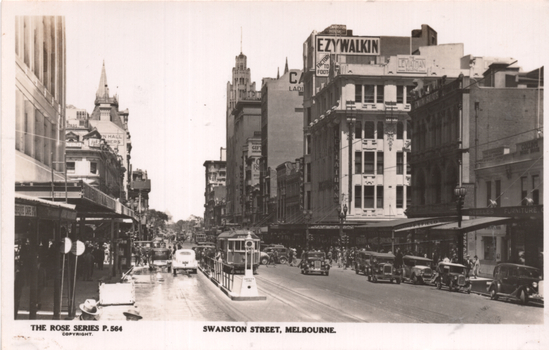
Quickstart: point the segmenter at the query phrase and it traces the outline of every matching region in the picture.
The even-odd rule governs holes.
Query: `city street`
[[[390,283],[386,282],[370,283],[364,275],[358,275],[352,270],[332,268],[329,276],[313,275],[301,275],[299,268],[284,265],[273,267],[260,266],[256,278],[259,294],[267,296],[266,301],[232,301],[200,271],[196,274],[179,274],[176,278],[166,271],[160,274],[165,281],[152,283],[148,268],[139,268],[134,275],[137,303],[145,320],[241,321],[266,322],[309,322],[430,323],[539,324],[543,322],[543,307],[531,304],[523,306],[515,302],[493,301],[486,296],[454,292],[450,293],[447,289],[437,290],[434,286]],[[243,277],[237,274],[236,279]]]

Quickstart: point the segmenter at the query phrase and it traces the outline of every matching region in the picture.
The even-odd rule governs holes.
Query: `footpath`
[[[121,275],[112,276],[112,268],[110,264],[105,264],[103,270],[95,269],[91,281],[83,281],[77,277],[76,286],[74,293],[76,316],[80,316],[80,310],[78,305],[89,299],[99,300],[99,286],[100,282],[113,283],[120,281]],[[54,299],[54,293],[53,280],[48,280],[40,295],[40,307],[37,313],[37,319],[53,319]],[[28,285],[24,287],[20,297],[20,304],[16,320],[25,319],[29,319],[29,297],[30,289]],[[68,317],[68,292],[67,279],[65,275],[65,281],[63,285],[63,294],[61,311],[60,316],[61,321]]]

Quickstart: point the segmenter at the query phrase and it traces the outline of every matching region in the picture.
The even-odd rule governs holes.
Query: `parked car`
[[[198,263],[197,263],[195,251],[191,249],[180,249],[173,254],[171,267],[174,275],[177,275],[177,270],[189,270],[196,274],[197,273]]]
[[[318,273],[323,274],[327,276],[329,275],[330,266],[329,262],[326,258],[326,254],[324,252],[310,251],[302,253],[301,262],[301,273],[304,274]]]
[[[355,272],[356,274],[363,273],[364,275],[369,277],[371,272],[370,271],[370,257],[373,252],[362,249],[362,250],[357,251],[355,257]]]
[[[374,283],[380,280],[387,280],[391,282],[396,281],[397,285],[401,283],[402,276],[402,271],[399,267],[398,269],[394,267],[394,263],[395,257],[392,253],[386,253],[370,252],[370,273],[367,280],[374,282]]]
[[[152,248],[151,251],[151,262],[153,267],[162,269],[167,268],[168,272],[172,271],[171,270],[171,253],[169,249],[167,248]]]
[[[428,284],[433,276],[433,272],[431,268],[432,259],[427,258],[418,256],[408,255],[403,256],[403,281],[410,281],[414,284]]]
[[[443,285],[448,287],[450,292],[456,290],[463,291],[470,294],[472,286],[470,280],[466,274],[467,268],[463,265],[455,263],[445,262],[439,262],[437,268],[437,272],[433,280],[437,288],[437,289],[441,289]]]
[[[261,264],[265,265],[269,263],[269,257],[275,250],[278,254],[278,257],[275,263],[285,264],[289,259],[289,253],[288,249],[281,245],[273,245],[265,248],[263,250],[260,255],[260,260]]]
[[[494,269],[493,276],[493,280],[490,284],[487,289],[492,300],[496,300],[500,297],[504,297],[509,299],[518,300],[525,305],[531,300],[535,300],[543,302],[543,283],[541,270],[534,267],[524,265],[509,263],[499,263]]]

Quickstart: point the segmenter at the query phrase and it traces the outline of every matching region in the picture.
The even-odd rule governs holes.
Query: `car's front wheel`
[[[266,265],[268,264],[269,260],[268,258],[262,258],[261,260],[261,264]]]
[[[454,288],[453,283],[453,281],[450,281],[449,286],[449,291],[452,292]]]
[[[523,289],[522,289],[519,297],[522,305],[524,305],[528,304],[529,299],[527,293],[526,295],[526,291]]]
[[[280,264],[285,264],[287,263],[287,259],[285,258],[280,258],[279,261]]]
[[[492,288],[490,290],[490,299],[493,300],[497,300],[498,298],[497,288],[496,286],[492,286]]]
[[[414,274],[412,277],[412,283],[415,285],[419,284],[418,283],[418,279],[416,275]]]

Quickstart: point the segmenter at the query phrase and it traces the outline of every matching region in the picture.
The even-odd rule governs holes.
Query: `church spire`
[[[103,63],[101,75],[98,89],[96,95],[96,96],[100,97],[104,97],[105,96],[109,97],[109,92],[106,75],[105,64],[104,60],[103,59]]]
[[[288,65],[288,60],[286,56],[286,61],[285,65],[284,74],[287,74],[289,72]]]

